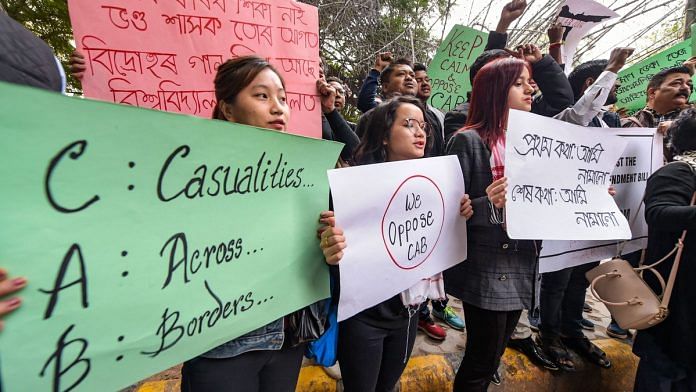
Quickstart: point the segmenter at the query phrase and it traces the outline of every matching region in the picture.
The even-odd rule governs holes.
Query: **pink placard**
[[[286,83],[287,99],[291,109],[289,132],[321,138],[321,107],[315,84],[319,74],[318,8],[290,0],[247,1],[243,0],[68,0],[76,47],[84,54],[87,65],[83,86],[85,96],[118,103],[210,118],[215,104],[213,80],[217,67],[227,59],[254,53],[268,59],[283,76]]]

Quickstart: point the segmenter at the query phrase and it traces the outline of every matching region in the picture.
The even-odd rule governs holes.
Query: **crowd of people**
[[[344,143],[337,167],[362,165],[448,155],[458,157],[467,194],[462,195],[459,214],[467,223],[468,258],[444,273],[445,293],[462,301],[464,314],[457,314],[444,296],[427,301],[416,307],[406,304],[398,294],[339,323],[337,353],[345,392],[393,391],[406,365],[419,329],[437,341],[445,339],[447,331],[433,321],[433,316],[455,330],[467,330],[467,345],[454,381],[454,391],[486,391],[491,382],[500,383],[498,368],[506,346],[522,351],[536,364],[550,371],[571,371],[576,368],[570,349],[591,363],[606,369],[612,366],[611,358],[584,335],[583,330],[595,327],[582,317],[588,283],[584,274],[600,261],[539,275],[539,254],[544,241],[510,239],[506,231],[505,212],[507,181],[505,174],[505,141],[509,110],[516,109],[589,127],[609,128],[630,127],[656,128],[665,135],[664,154],[666,165],[649,178],[644,200],[649,233],[646,260],[656,260],[668,253],[684,229],[696,230],[696,207],[689,204],[696,187],[696,111],[690,103],[695,60],[658,72],[651,78],[646,91],[646,107],[629,117],[615,110],[617,74],[634,50],[616,47],[607,59],[581,63],[566,76],[559,52],[564,28],[556,23],[549,28],[549,53],[544,55],[535,43],[507,49],[507,28],[526,8],[525,0],[513,0],[503,8],[497,30],[491,31],[484,51],[469,68],[472,89],[467,101],[446,114],[428,104],[431,88],[426,65],[380,52],[357,95],[357,108],[363,113],[355,124],[340,115],[346,104],[347,89],[339,77],[321,75],[316,85],[322,108],[322,137]],[[184,363],[182,371],[181,391],[295,391],[306,343],[294,338],[289,315],[228,342]],[[696,314],[690,306],[696,299],[696,291],[690,283],[696,276],[696,237],[692,235],[684,242],[684,253],[667,321],[635,335],[633,350],[641,358],[635,382],[635,391],[696,391]],[[283,78],[271,64],[256,55],[228,60],[217,69],[214,85],[217,103],[211,118],[285,132],[290,115]],[[340,265],[349,242],[331,210],[320,213],[317,245],[322,249],[333,280],[332,300],[338,301]],[[16,293],[27,285],[26,277],[13,277],[0,268],[0,297],[13,297],[0,302],[0,319],[22,305]],[[83,56],[77,51],[72,59],[72,73],[79,79],[86,69]],[[624,339],[631,334],[614,322],[608,327],[609,335]],[[54,90],[64,77],[42,67]],[[15,77],[3,67],[0,79],[26,84],[26,78]],[[641,251],[625,257],[639,263]],[[670,262],[661,265],[662,274],[669,274]]]

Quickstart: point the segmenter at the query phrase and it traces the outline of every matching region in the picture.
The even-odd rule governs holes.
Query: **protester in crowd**
[[[531,64],[534,77],[533,83],[537,85],[541,94],[534,95],[532,112],[541,115],[551,117],[574,103],[572,90],[562,69],[551,56],[542,54],[536,45],[526,44],[516,48],[518,56]],[[452,135],[463,126],[468,115],[469,102],[458,106],[452,111],[445,114],[445,139],[449,140]],[[486,50],[475,60],[470,69],[470,77],[472,84],[478,71],[487,63],[500,58],[513,57],[509,52],[501,49]]]
[[[428,103],[431,93],[431,84],[430,79],[427,73],[427,67],[421,63],[415,63],[413,67],[415,77],[417,84],[417,90],[416,97],[421,100],[427,109],[426,114],[436,118],[441,132],[444,128],[444,114],[438,109]]]
[[[541,94],[535,95],[531,112],[545,116],[553,116],[574,103],[572,91],[563,70],[550,55],[542,56],[540,52],[533,57],[524,53],[524,59],[531,63],[534,76],[533,82],[538,85]],[[507,30],[512,22],[521,16],[528,4],[523,0],[514,0],[504,5],[496,30],[490,32],[484,52],[475,60],[470,69],[470,79],[472,84],[477,72],[487,63],[496,59],[511,56],[509,52],[505,50],[507,43]],[[469,101],[459,105],[445,115],[445,123],[444,132],[446,141],[466,123]],[[516,49],[525,50],[523,46]]]
[[[588,284],[585,273],[600,263],[598,261],[543,274],[542,279],[540,297],[541,321],[539,326],[541,345],[547,355],[563,370],[575,370],[575,365],[566,348],[569,347],[596,365],[606,368],[611,367],[611,362],[605,353],[584,335],[583,330],[595,327],[589,320],[583,320],[583,307]],[[568,78],[576,100],[575,106],[564,110],[554,117],[562,120],[584,126],[599,127],[621,127],[618,115],[604,110],[604,106],[616,103],[616,82],[617,74],[634,50],[629,48],[616,48],[612,52],[609,60],[595,60],[581,64],[572,71]]]
[[[65,75],[61,65],[56,58],[51,48],[42,40],[11,18],[0,5],[0,80],[12,83],[34,87],[57,92],[65,92]],[[8,272],[0,267],[0,298],[4,298],[17,292],[26,287],[28,280],[23,277],[17,277],[10,279]],[[22,302],[20,297],[12,297],[0,301],[0,332],[4,327],[4,317],[20,307]]]
[[[344,144],[340,157],[344,161],[348,161],[352,156],[356,148],[359,143],[359,139],[349,124],[340,113],[340,109],[337,108],[335,103],[338,96],[336,87],[321,77],[317,82],[317,90],[322,99],[322,138],[326,140],[331,140],[340,142]],[[343,97],[338,99],[344,99]]]
[[[560,105],[572,104],[573,100],[572,90],[562,70],[551,57],[542,55],[538,48],[534,45],[523,45],[518,48],[517,55],[531,64],[535,78],[539,83],[540,87],[550,92],[546,98],[539,96],[535,97],[532,102],[532,111],[537,110],[538,114],[551,115],[558,113],[565,107]],[[525,311],[524,318],[520,317],[520,324],[512,331],[513,335],[509,343],[514,348],[525,354],[536,364],[550,370],[557,370],[557,366],[545,355],[543,351],[532,339],[532,331]],[[486,51],[476,59],[470,70],[470,77],[473,83],[478,72],[487,64],[495,61],[512,57],[507,51],[495,49]],[[463,125],[462,121],[466,121],[469,109],[469,101],[459,107],[460,111],[448,112],[445,118],[445,126],[446,132],[454,132],[453,127]],[[546,103],[547,99],[560,103],[555,106]],[[499,376],[494,373],[494,381],[498,382]],[[445,138],[452,138],[450,134]],[[474,99],[472,90],[471,99]],[[483,90],[484,95],[489,93]]]
[[[418,85],[411,61],[402,57],[392,62],[390,54],[378,54],[375,65],[368,75],[358,95],[358,109],[365,113],[364,117],[369,117],[369,111],[378,105],[381,100],[390,98],[399,95],[416,97],[418,93]],[[441,156],[444,151],[444,141],[442,124],[435,113],[426,108],[426,119],[432,131],[429,135],[432,140],[432,147],[428,156]],[[382,89],[382,97],[377,97],[378,79]],[[366,129],[358,127],[356,131],[359,137],[362,137],[361,131]],[[377,73],[380,67],[384,67],[381,72]]]
[[[363,113],[368,111],[382,102],[382,98],[378,94],[378,90],[382,73],[395,61],[391,52],[379,53],[376,57],[374,66],[369,72],[358,94],[357,108]],[[402,83],[395,83],[389,88],[386,87],[384,81],[381,82],[382,86],[382,95],[387,98],[395,92],[405,95],[415,95],[416,87],[415,83],[406,86],[407,79],[409,72],[405,68],[400,66],[404,64],[396,64],[390,70],[389,74],[384,76],[391,76],[391,72],[397,69],[399,74],[403,74],[397,79]],[[410,79],[415,79],[415,74],[413,74]],[[410,62],[407,62],[410,68]]]
[[[505,231],[504,211],[507,180],[504,175],[505,133],[509,109],[530,111],[532,105],[531,66],[522,59],[504,58],[490,62],[482,67],[474,80],[467,126],[452,137],[447,152],[458,156],[462,170],[465,186],[472,199],[474,214],[468,222],[467,238],[468,244],[468,259],[445,272],[445,283],[448,293],[462,300],[467,328],[467,343],[463,360],[455,378],[454,391],[486,391],[523,309],[533,309],[540,245],[539,241],[511,240]]]
[[[295,390],[304,351],[304,344],[291,345],[290,337],[294,331],[286,324],[286,316],[228,342],[184,363],[182,370],[181,388],[183,392],[212,391],[227,391],[232,387],[238,391],[290,392]],[[212,115],[215,119],[284,132],[287,128],[290,112],[287,102],[284,81],[277,71],[265,60],[256,56],[247,56],[227,61],[219,66],[214,82],[217,104]],[[330,96],[322,99],[323,106],[334,105]]]
[[[637,112],[633,116],[623,119],[622,123],[624,127],[643,127],[652,128],[659,127],[660,123],[675,119],[683,109],[689,106],[689,98],[693,90],[693,83],[691,77],[691,69],[686,66],[679,66],[660,71],[651,78],[647,88],[647,103],[645,108]],[[667,162],[671,161],[672,154],[671,149],[670,135],[666,134],[664,140],[664,155]]]
[[[359,313],[339,323],[338,358],[345,392],[392,391],[404,369],[414,344],[417,318],[413,309],[409,311],[398,294],[393,297]],[[413,97],[399,96],[387,101],[372,110],[369,123],[362,121],[358,126],[370,126],[370,132],[365,132],[353,162],[359,165],[423,158],[430,144],[427,134],[430,128],[425,120],[425,109],[420,100]],[[339,263],[346,248],[346,240],[341,229],[334,226],[333,213],[329,211],[322,214],[321,222],[329,226],[322,232],[320,244],[328,264],[334,266]],[[470,200],[465,194],[460,205],[460,215],[468,218],[473,213]]]
[[[683,111],[670,127],[675,162],[658,169],[648,180],[645,195],[645,218],[648,225],[648,242],[646,264],[654,263],[669,254],[678,242],[683,230],[688,230],[669,306],[669,316],[661,323],[637,334],[633,348],[634,353],[640,357],[635,383],[634,392],[696,391],[696,314],[694,307],[696,292],[696,206],[689,206],[696,189],[696,110],[690,108]],[[669,276],[674,260],[674,254],[656,267],[665,280]],[[660,285],[650,273],[644,276],[657,294],[661,291]]]
[[[335,107],[338,112],[343,111],[345,107],[347,95],[349,91],[342,81],[336,77],[332,76],[325,79],[336,91]],[[351,122],[346,120],[346,122],[349,126],[354,133],[355,131],[356,123]]]
[[[439,129],[432,128],[435,131],[442,132],[444,125],[444,114],[439,110],[427,103],[431,93],[431,88],[430,79],[427,74],[427,68],[424,64],[416,63],[414,67],[415,78],[417,83],[417,91],[416,96],[427,107],[426,114],[429,123],[433,123],[437,122]],[[444,300],[432,300],[432,315],[442,321],[450,327],[456,330],[462,330],[466,327],[463,321],[452,307],[447,305],[449,299],[445,298]],[[433,339],[442,340],[446,338],[446,330],[434,323],[426,300],[419,310],[418,319],[418,328]]]

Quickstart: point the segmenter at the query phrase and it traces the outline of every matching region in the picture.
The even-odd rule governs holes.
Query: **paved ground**
[[[432,366],[434,375],[426,376],[432,378],[444,378],[448,386],[444,390],[449,390],[453,376],[453,370],[458,368],[466,341],[466,331],[459,331],[449,328],[443,323],[438,322],[448,333],[445,341],[435,341],[419,331],[417,336],[411,361],[401,383],[401,391],[425,390],[417,385],[424,385],[418,374],[422,373],[433,360],[433,355],[444,357],[449,364]],[[552,374],[533,365],[522,355],[508,348],[501,369],[504,384],[500,387],[491,387],[496,391],[512,390],[519,392],[526,390],[539,390],[539,383],[547,386],[541,390],[566,390],[569,383],[580,384],[587,375],[583,370],[586,366],[582,365],[575,375],[558,376],[562,373],[555,372]],[[584,313],[585,317],[595,323],[595,331],[585,331],[586,336],[605,349],[615,353],[615,358],[609,357],[616,363],[611,373],[589,368],[594,378],[609,375],[609,382],[614,382],[617,374],[624,374],[628,382],[632,382],[636,362],[630,352],[629,341],[614,341],[606,335],[606,328],[610,321],[610,315],[605,306],[588,294],[586,300],[592,307],[591,313]],[[153,387],[148,381],[176,380],[180,374],[180,365],[143,381],[124,390],[130,392],[134,391],[145,392],[153,391],[178,390],[178,383],[166,382]],[[303,379],[316,379],[320,378],[340,380],[340,372],[337,367],[326,369],[311,366],[311,362],[305,360],[303,374],[300,378],[302,384]],[[451,299],[449,303],[461,317],[462,307],[460,300]],[[608,388],[607,390],[628,390],[625,383],[617,387]],[[339,385],[323,390],[342,391],[341,383]],[[409,380],[416,388],[406,386],[404,379]],[[581,359],[573,355],[574,362],[581,363]],[[425,364],[412,365],[418,362],[421,357]],[[410,369],[415,375],[407,377]],[[319,390],[311,386],[312,391]],[[443,377],[443,372],[448,374]]]
[[[445,324],[435,320],[440,325],[447,330],[448,335],[445,341],[439,342],[428,337],[419,331],[414,348],[414,355],[441,354],[456,353],[464,350],[466,339],[466,331],[461,332],[450,328]],[[584,331],[586,336],[592,340],[609,338],[606,334],[606,328],[611,320],[610,314],[604,305],[588,294],[585,301],[592,306],[592,313],[584,313],[584,317],[596,324],[595,331]],[[461,317],[463,317],[461,301],[452,298],[449,303]]]

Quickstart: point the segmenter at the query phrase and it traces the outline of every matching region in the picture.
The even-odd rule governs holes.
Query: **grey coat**
[[[520,240],[511,240],[500,225],[491,223],[491,207],[485,192],[486,187],[492,183],[492,176],[490,162],[490,151],[481,139],[476,131],[470,130],[460,132],[454,135],[448,144],[447,151],[449,155],[457,155],[460,163],[465,184],[465,191],[470,196],[474,213],[467,223],[468,257],[466,261],[455,266],[445,272],[445,286],[448,293],[471,305],[487,310],[500,311],[510,311],[526,309],[533,309],[538,271],[538,254],[541,248],[540,241]]]

